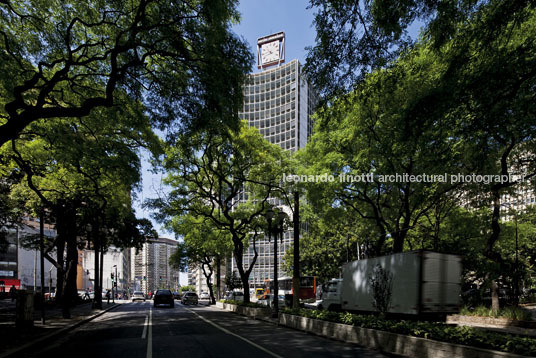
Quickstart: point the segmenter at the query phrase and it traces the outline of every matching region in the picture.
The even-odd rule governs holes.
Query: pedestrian
[[[105,298],[106,296],[107,300],[107,303],[108,305],[111,297],[111,293],[110,290],[107,290]]]
[[[83,300],[87,299],[90,300],[89,290],[90,289],[86,288],[84,296],[83,295]]]
[[[16,299],[16,293],[17,291],[14,285],[11,286],[13,287],[11,287],[9,292],[12,302]]]

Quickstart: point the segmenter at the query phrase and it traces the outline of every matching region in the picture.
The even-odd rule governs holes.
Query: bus
[[[316,299],[317,285],[317,276],[301,276],[300,279],[300,299],[306,300],[309,299]],[[278,294],[282,295],[289,294],[293,294],[293,277],[282,277],[278,279]],[[270,294],[273,290],[273,280],[268,278],[265,282],[265,287],[264,294]]]

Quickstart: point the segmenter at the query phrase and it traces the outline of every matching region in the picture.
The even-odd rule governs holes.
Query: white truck
[[[460,302],[461,279],[462,269],[460,256],[429,251],[419,250],[347,262],[343,267],[343,278],[329,281],[318,305],[319,309],[354,311],[376,311],[373,302],[373,293],[370,283],[370,278],[373,274],[375,267],[380,266],[392,275],[391,298],[388,313],[417,315],[426,314],[437,314],[457,312]]]

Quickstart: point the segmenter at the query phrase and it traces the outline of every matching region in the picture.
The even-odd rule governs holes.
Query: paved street
[[[257,320],[253,320],[212,307],[202,306],[184,306],[176,301],[175,308],[165,306],[154,308],[151,301],[127,303],[83,325],[64,336],[30,351],[19,352],[17,357],[127,357],[131,358],[154,357],[233,357],[384,357],[381,354],[349,344],[333,341]]]

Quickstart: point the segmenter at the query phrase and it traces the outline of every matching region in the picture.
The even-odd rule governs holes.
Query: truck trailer
[[[320,309],[366,312],[376,311],[374,306],[373,292],[370,282],[370,278],[374,273],[375,268],[379,266],[391,276],[391,299],[387,313],[413,315],[438,314],[458,312],[460,304],[461,278],[462,270],[461,257],[457,255],[439,253],[430,251],[419,250],[348,262],[343,265],[343,274],[342,279],[334,279],[328,282],[327,286],[318,305]]]

